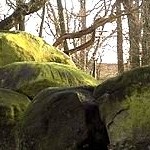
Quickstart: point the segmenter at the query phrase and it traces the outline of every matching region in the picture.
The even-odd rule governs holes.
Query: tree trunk
[[[20,23],[21,19],[22,21],[25,16],[38,11],[38,10],[44,6],[47,1],[48,0],[31,0],[27,3],[25,3],[16,8],[12,14],[6,18],[4,20],[0,21],[0,30],[9,30],[16,26],[16,25]]]
[[[45,12],[45,4],[42,11],[41,20],[41,21],[39,33],[39,37],[42,37],[43,29],[44,22]]]
[[[124,68],[123,57],[123,45],[122,47],[123,42],[122,27],[122,20],[121,15],[118,19],[117,17],[117,53],[118,67],[118,73],[120,73],[124,72]],[[117,15],[121,14],[121,5],[120,1],[117,2],[116,11]]]
[[[18,25],[18,29],[21,31],[25,31],[25,17],[26,16],[22,15],[20,21]],[[24,0],[16,0],[16,7],[20,7],[23,3],[24,5]]]
[[[142,45],[142,65],[150,65],[150,2],[149,0],[145,0],[143,5],[142,12],[143,26],[143,30]]]
[[[140,46],[140,35],[141,31],[140,30],[139,11],[138,9],[133,12],[131,12],[131,8],[132,9],[138,6],[139,5],[139,1],[138,3],[136,0],[135,5],[133,0],[124,0],[124,7],[126,11],[130,13],[131,14],[127,15],[128,20],[129,34],[130,49],[129,52],[129,59],[131,67],[132,68],[139,67],[140,65],[139,51],[140,49],[139,44]]]
[[[62,1],[61,0],[57,0],[58,13],[59,19],[60,32],[62,32],[60,34],[62,35],[66,33],[65,24],[63,10]],[[64,50],[64,51],[68,56],[69,54],[69,50],[67,42],[67,40],[64,40],[63,44]]]
[[[86,0],[80,0],[80,13],[79,13],[81,17],[80,23],[81,25],[81,30],[84,30],[86,27]],[[87,58],[86,53],[86,49],[87,48],[83,49],[80,51],[80,58],[81,66],[83,70],[86,70],[87,59],[86,56]],[[81,38],[81,45],[85,43],[86,43],[86,35],[83,35]]]

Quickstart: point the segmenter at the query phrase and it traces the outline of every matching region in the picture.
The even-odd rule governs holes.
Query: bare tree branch
[[[44,4],[41,17],[41,21],[39,33],[39,37],[42,37],[43,31],[44,22],[45,14],[45,6]]]
[[[33,0],[29,1],[31,2],[25,3],[16,8],[12,14],[8,17],[0,22],[0,29],[3,30],[8,30],[12,28],[19,23],[20,23],[20,22],[24,16],[28,15],[37,11],[43,7],[47,1],[48,0]]]
[[[54,42],[53,46],[57,46],[62,43],[63,40],[68,39],[79,38],[83,36],[84,35],[85,35],[89,34],[93,32],[100,26],[102,26],[107,23],[110,22],[114,21],[115,18],[116,20],[116,16],[114,15],[110,15],[109,17],[105,18],[98,18],[98,19],[94,21],[93,25],[90,26],[90,27],[83,30],[77,31],[79,32],[71,33],[66,33],[57,39],[55,43]]]
[[[95,35],[95,31],[98,27],[103,26],[107,23],[110,23],[114,21],[118,18],[122,16],[131,14],[132,13],[138,9],[140,8],[133,8],[135,9],[131,9],[130,12],[120,11],[122,12],[118,15],[119,14],[113,14],[113,11],[109,16],[101,17],[95,20],[93,24],[88,28],[81,30],[77,32],[71,33],[66,33],[61,36],[54,42],[53,46],[57,47],[59,45],[65,40],[68,39],[80,38],[84,35],[90,34],[92,33],[94,33],[94,35],[92,34],[92,37],[89,41],[75,48],[70,50],[70,54],[77,51],[84,49],[93,44],[93,41],[95,39]],[[114,6],[115,8],[115,3]],[[93,37],[94,37],[94,38],[93,40]]]
[[[91,39],[83,44],[79,46],[69,50],[70,51],[66,51],[70,54],[72,54],[76,52],[84,49],[88,47],[94,43],[95,37],[95,31],[93,31]]]

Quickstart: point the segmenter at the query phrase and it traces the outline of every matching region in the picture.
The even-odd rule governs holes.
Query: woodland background
[[[0,30],[14,30],[29,31],[29,28],[33,34],[38,34],[38,36],[43,38],[54,46],[57,47],[72,58],[76,65],[83,70],[89,73],[97,79],[109,77],[123,72],[130,69],[150,64],[150,0],[77,0],[76,1],[70,0],[2,0],[0,3]],[[117,64],[103,64],[102,61],[104,56],[107,52],[107,48],[116,52]],[[115,43],[116,47],[111,46]],[[108,59],[111,59],[111,54]]]

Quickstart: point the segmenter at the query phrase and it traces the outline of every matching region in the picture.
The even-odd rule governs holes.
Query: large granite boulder
[[[25,96],[16,92],[9,90],[0,88],[0,150],[18,150],[19,144],[19,135],[18,135],[20,130],[19,125],[20,125],[23,114],[27,107],[30,102],[30,100]]]
[[[98,107],[94,102],[92,95],[93,87],[78,87],[74,88],[49,88],[42,91],[34,98],[33,102],[29,107],[25,115],[24,122],[22,126],[20,149],[23,150],[99,150],[100,148],[103,150],[107,150],[107,146],[109,142],[105,126],[104,125],[100,118]]]
[[[32,98],[41,90],[47,87],[67,87],[71,86],[90,85],[95,85],[98,83],[97,82],[94,78],[82,71],[69,65],[51,62],[47,63],[29,62],[20,62],[16,63],[13,63],[0,68],[0,87],[5,88],[12,89],[19,92],[23,93],[31,98]]]
[[[72,65],[73,66],[75,66],[73,62],[68,56],[59,50],[48,44],[41,38],[37,37],[27,33],[18,31],[0,31],[0,66],[1,66],[15,62],[26,61],[48,62],[54,62]]]
[[[104,121],[108,131],[108,133],[113,150],[149,150],[150,148],[150,91],[150,67],[142,67],[126,72],[119,76],[108,80],[101,84],[96,88],[94,92],[94,96],[96,100],[99,105],[99,108],[101,115],[102,120]]]

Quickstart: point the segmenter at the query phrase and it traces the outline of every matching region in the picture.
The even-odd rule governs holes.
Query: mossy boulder
[[[0,66],[5,66],[3,65],[9,64],[14,62],[27,61],[48,62],[55,62],[59,63],[68,64],[75,66],[73,62],[69,57],[59,50],[48,44],[41,38],[40,38],[24,32],[22,32],[16,31],[18,32],[12,31],[0,31]]]
[[[108,80],[101,84],[96,88],[94,92],[94,96],[99,106],[100,111],[102,120],[104,121],[107,128],[111,144],[113,145],[113,150],[149,150],[150,146],[150,108],[149,110],[150,104],[150,67],[142,67],[126,72],[119,76]]]
[[[47,88],[42,91],[34,98],[33,103],[29,106],[24,118],[24,122],[22,126],[20,149],[23,150],[85,150],[99,150],[99,148],[106,150],[107,145],[109,141],[108,140],[107,134],[103,134],[106,130],[103,123],[100,119],[98,107],[94,102],[92,95],[93,87],[79,87],[73,88]]]
[[[16,63],[10,64],[0,68],[0,87],[11,89],[18,91],[25,94],[26,95],[33,98],[39,91],[47,87],[67,87],[71,86],[90,85],[95,85],[98,83],[97,82],[94,78],[82,71],[69,65],[51,62],[44,63],[30,62],[20,62]]]
[[[23,115],[23,114],[27,107],[30,102],[30,100],[25,96],[16,92],[6,89],[4,89],[0,88],[0,150],[17,150],[19,145],[19,134],[18,136],[19,131],[19,127],[20,121]]]

